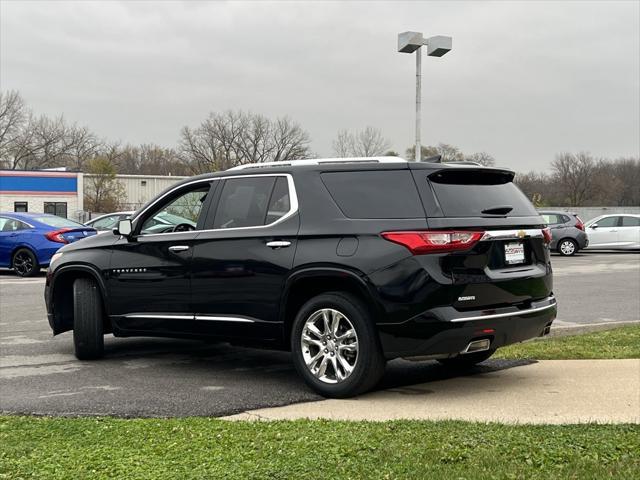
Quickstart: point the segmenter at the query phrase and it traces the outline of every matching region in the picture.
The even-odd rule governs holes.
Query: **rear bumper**
[[[425,312],[401,324],[378,324],[381,343],[386,358],[423,356],[446,357],[456,355],[465,349],[472,340],[487,338],[491,340],[491,349],[522,341],[542,335],[545,328],[551,324],[557,315],[557,306],[555,297],[551,296],[543,300],[533,302],[526,308],[509,307],[491,310],[461,312],[452,307],[440,307]]]

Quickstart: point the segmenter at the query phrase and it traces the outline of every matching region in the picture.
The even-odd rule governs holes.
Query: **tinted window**
[[[205,185],[192,186],[190,190],[184,190],[166,201],[155,208],[151,213],[146,216],[141,228],[141,234],[157,234],[168,233],[176,231],[187,231],[196,230],[199,218],[202,212],[202,208],[211,187],[208,183]]]
[[[14,212],[27,212],[28,210],[28,202],[14,202]]]
[[[269,202],[276,178],[271,176],[255,177],[238,178],[225,180],[215,217],[213,227],[215,229],[234,228],[256,226],[261,226],[265,224]]]
[[[50,226],[65,228],[63,227],[74,228],[84,228],[84,225],[82,225],[73,221],[69,220],[65,218],[54,216],[40,216],[35,218],[35,220]]]
[[[635,227],[640,226],[640,218],[634,217],[628,217],[624,216],[626,217],[622,217],[622,225],[620,226],[627,227]]]
[[[392,171],[383,171],[334,172],[321,174],[322,179],[332,197],[346,217],[363,219],[402,218],[424,218],[425,214],[412,177],[409,171],[390,170]]]
[[[287,178],[283,177],[278,177],[272,192],[267,211],[266,224],[271,224],[288,213],[290,209],[290,201]]]
[[[613,227],[617,226],[619,217],[606,217],[601,219],[594,223],[597,223],[598,227]]]
[[[531,203],[512,181],[512,175],[502,172],[485,172],[477,170],[459,170],[458,169],[430,175],[429,179],[445,216],[452,217],[471,217],[484,216],[483,211],[498,207],[507,206],[513,208],[505,215],[510,217],[517,216],[534,216],[538,214]]]

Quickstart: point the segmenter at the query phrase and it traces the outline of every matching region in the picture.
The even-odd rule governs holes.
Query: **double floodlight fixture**
[[[427,56],[437,57],[441,57],[452,49],[452,38],[448,36],[433,36],[425,39],[422,33],[409,31],[398,34],[398,52],[405,53],[412,53],[416,52],[416,108],[415,161],[421,161],[421,143],[420,138],[421,120],[421,47],[427,46]]]
[[[402,32],[398,36],[398,51],[404,53],[412,53],[423,46],[427,46],[427,55],[430,56],[440,57],[444,55],[452,49],[452,37],[446,36],[434,36],[424,39],[421,32]]]

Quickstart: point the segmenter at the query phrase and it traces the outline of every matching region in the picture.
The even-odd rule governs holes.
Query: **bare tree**
[[[85,176],[84,207],[87,211],[103,213],[116,211],[120,209],[120,202],[125,193],[124,188],[116,179],[116,169],[114,164],[106,157],[95,157],[87,163],[87,168],[89,175]]]
[[[333,152],[336,157],[340,158],[344,158],[348,157],[353,156],[354,147],[354,137],[349,131],[345,130],[339,130],[337,135],[333,142]]]
[[[368,125],[364,130],[358,131],[354,133],[343,130],[339,131],[336,138],[333,143],[333,149],[336,156],[341,158],[348,157],[363,157],[382,156],[390,147],[390,143],[383,135],[381,130]]]
[[[77,171],[82,171],[89,160],[97,156],[100,152],[104,144],[99,138],[86,127],[74,127],[68,130],[68,136],[67,145],[69,150],[68,157],[67,166]]]
[[[179,150],[181,156],[194,172],[201,172],[223,170],[246,163],[273,161],[284,161],[308,158],[310,154],[309,147],[309,135],[296,123],[286,117],[272,120],[260,115],[235,111],[227,111],[222,113],[213,113],[198,127],[194,129],[187,127],[182,128]]]
[[[562,186],[563,191],[569,206],[578,206],[583,205],[591,191],[594,179],[594,175],[596,168],[596,162],[590,154],[583,152],[577,154],[563,153],[558,155],[551,165],[558,184]]]
[[[4,163],[11,167],[10,156],[10,152],[14,147],[16,140],[20,137],[28,116],[28,112],[24,101],[18,92],[14,90],[4,93],[0,90],[0,165]]]
[[[485,152],[478,152],[472,154],[467,157],[468,160],[478,163],[484,166],[491,166],[495,165],[495,161],[494,157],[489,154]]]

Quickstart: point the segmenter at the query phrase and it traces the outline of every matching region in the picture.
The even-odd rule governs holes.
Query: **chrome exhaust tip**
[[[467,354],[472,353],[489,350],[491,341],[488,339],[480,339],[482,340],[477,340],[470,342],[464,350],[459,353],[461,354]]]
[[[546,326],[542,332],[540,336],[545,336],[549,334],[551,329],[551,326]]]

